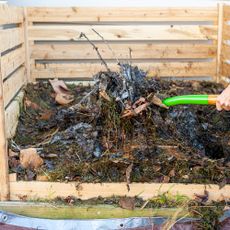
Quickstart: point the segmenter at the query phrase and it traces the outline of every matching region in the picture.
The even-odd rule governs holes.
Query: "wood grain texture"
[[[13,99],[15,95],[23,85],[25,82],[25,67],[23,66],[16,71],[5,81],[3,85],[4,99],[4,106],[6,107],[11,100]]]
[[[1,71],[0,72],[0,199],[1,201],[10,199],[9,198],[9,182],[8,171],[9,171],[8,167],[8,163],[7,144],[5,128],[5,121],[4,98],[3,83]],[[1,62],[1,54],[0,56],[0,64]]]
[[[180,44],[171,44],[169,43],[155,44],[152,42],[147,42],[143,43],[116,43],[118,44],[111,43],[110,45],[115,54],[115,55],[109,50],[106,44],[98,43],[95,44],[98,48],[100,52],[104,59],[129,59],[129,48],[132,52],[132,59],[152,59],[157,58],[161,59],[174,58],[214,58],[216,55],[216,45],[212,44],[197,44],[193,43],[189,44],[184,43]],[[31,47],[31,57],[35,59],[56,59],[54,60],[61,59],[99,59],[97,54],[90,44],[81,42],[74,44],[36,44]]]
[[[92,29],[96,30],[99,34],[103,36],[105,40],[112,41],[146,40],[202,40],[217,39],[217,26],[211,25],[207,26],[197,25],[176,25],[172,26],[168,25],[127,25],[106,25],[102,26],[98,25],[93,26],[87,25],[70,25],[72,26],[54,25],[50,26],[44,25],[37,26],[29,26],[28,30],[29,36],[29,40],[57,41],[62,41],[85,40],[84,38],[80,39],[79,37],[82,32],[85,33],[90,40],[95,41],[102,40]]]
[[[225,3],[224,8],[224,19],[225,21],[230,20],[230,5],[226,5]]]
[[[20,92],[13,100],[6,109],[5,112],[5,119],[6,133],[6,137],[8,138],[12,138],[15,134],[15,132],[17,127],[18,121],[20,114],[20,109],[24,94],[23,92]]]
[[[149,77],[162,77],[160,76],[169,77],[180,77],[203,76],[214,76],[216,71],[216,62],[158,62],[145,62],[133,62],[133,64],[146,71]],[[105,68],[99,63],[87,63],[65,64],[62,63],[58,64],[36,64],[36,68],[33,70],[32,74],[35,79],[44,78],[76,78],[83,79],[81,78],[92,79],[93,75],[101,71],[105,71]],[[119,70],[119,66],[114,62],[112,63],[108,63],[108,65],[111,69],[115,71]]]
[[[5,51],[21,44],[24,42],[24,36],[22,28],[14,28],[12,29],[0,30],[0,52],[4,52]]]
[[[184,195],[190,198],[194,198],[195,194],[204,194],[204,190],[207,190],[209,194],[209,200],[222,200],[223,198],[228,199],[230,198],[230,185],[226,185],[220,189],[218,185],[210,185],[208,186],[200,184],[179,184],[167,183],[163,184],[157,183],[130,183],[130,191],[127,190],[127,183],[81,183],[83,184],[75,183],[44,182],[25,182],[19,181],[17,182],[10,182],[11,193],[10,196],[11,200],[19,200],[23,197],[29,200],[38,199],[53,199],[59,196],[60,197],[74,196],[83,200],[94,198],[99,196],[103,197],[122,196],[129,196],[133,197],[136,196],[140,197],[144,199],[150,199],[153,197],[169,191],[173,195]]]
[[[226,24],[224,24],[223,29],[223,40],[230,40],[230,25]]]
[[[8,6],[7,4],[0,4],[0,25],[5,24],[11,24],[18,23],[22,23],[24,19],[23,10],[23,8],[19,7]]]
[[[222,67],[222,75],[226,77],[230,77],[230,64],[229,63],[223,62]]]
[[[97,22],[127,22],[140,21],[140,22],[157,21],[217,21],[217,7],[213,7],[185,8],[176,8],[136,7],[121,7],[123,8],[115,7],[75,7],[61,8],[33,7],[28,9],[28,20],[35,22]]]
[[[55,219],[103,219],[120,218],[143,217],[151,217],[156,216],[173,217],[176,211],[178,213],[177,218],[182,217],[185,215],[189,215],[188,211],[177,208],[146,208],[142,209],[140,208],[136,208],[133,210],[123,209],[119,207],[114,207],[114,205],[80,205],[76,206],[62,205],[52,205],[48,203],[30,202],[14,202],[0,202],[0,209],[3,211],[10,212],[12,213],[29,217]]]
[[[230,45],[225,43],[224,43],[222,47],[222,59],[225,60],[230,60]]]
[[[10,73],[11,73],[20,66],[24,63],[25,63],[25,47],[23,46],[20,47],[10,52],[3,56],[2,57],[1,66],[2,76],[4,80]]]

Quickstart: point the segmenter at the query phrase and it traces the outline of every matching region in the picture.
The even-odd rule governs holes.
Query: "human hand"
[[[216,106],[217,110],[220,111],[224,109],[225,110],[230,111],[230,85],[217,97]]]

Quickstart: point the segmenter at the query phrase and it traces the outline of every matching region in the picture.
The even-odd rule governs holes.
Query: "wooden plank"
[[[222,64],[222,75],[228,77],[230,77],[230,64],[225,62]]]
[[[148,62],[133,62],[133,64],[144,70],[148,72],[148,77],[162,76],[169,77],[176,76],[174,77],[205,76],[214,76],[216,72],[216,62],[158,62],[152,62],[146,61]],[[107,70],[99,63],[87,63],[65,64],[61,63],[59,64],[36,64],[36,68],[32,72],[33,77],[37,79],[42,78],[78,78],[83,79],[81,78],[92,79],[93,75],[101,71]],[[114,62],[112,63],[107,63],[111,70],[118,71],[120,67]]]
[[[28,38],[28,21],[27,12],[27,8],[24,8],[24,13],[25,21],[23,27],[24,31],[25,45],[25,59],[26,75],[26,80],[27,82],[31,82],[30,73],[30,50],[29,50],[30,48]]]
[[[14,28],[12,29],[0,30],[0,53],[12,48],[21,44],[24,42],[24,36],[22,28]]]
[[[6,133],[6,137],[8,138],[12,138],[15,134],[18,122],[18,121],[20,114],[20,109],[22,106],[22,102],[24,94],[23,92],[20,92],[14,99],[6,109],[5,111],[5,115]]]
[[[230,5],[226,5],[225,3],[224,8],[224,20],[230,20]]]
[[[230,45],[225,43],[224,43],[222,47],[222,59],[225,60],[230,60]]]
[[[218,30],[217,47],[217,55],[216,59],[217,61],[216,70],[216,74],[215,81],[218,82],[219,82],[220,73],[221,65],[221,57],[223,38],[223,3],[219,3],[218,6]]]
[[[172,217],[178,212],[177,218],[183,217],[185,214],[187,217],[188,213],[187,210],[183,209],[175,208],[148,208],[142,209],[138,208],[131,210],[124,209],[110,205],[80,205],[76,206],[56,205],[58,204],[53,205],[44,203],[32,202],[9,202],[0,202],[0,210],[12,213],[29,217],[55,219],[103,219],[120,218],[143,217],[150,217],[157,216]]]
[[[3,79],[4,79],[11,73],[25,62],[25,48],[26,47],[22,46],[10,52],[3,56],[2,57],[1,67],[2,75]]]
[[[25,68],[26,67],[22,66],[15,72],[5,81],[3,85],[4,99],[4,106],[6,107],[10,101],[14,98],[15,95],[23,85],[25,82]]]
[[[139,22],[158,21],[217,21],[217,8],[215,7],[179,8],[173,8],[139,7],[98,7],[87,7],[49,8],[45,7],[41,8],[33,7],[28,9],[28,20],[35,22],[97,22],[134,22],[141,21]]]
[[[1,72],[0,70],[0,200],[8,200],[9,198],[9,189],[8,164],[7,144],[5,129],[5,122],[4,103],[3,83]],[[1,54],[0,56],[0,63],[1,61]]]
[[[24,19],[23,12],[23,8],[19,7],[8,6],[7,4],[0,4],[0,25],[5,24],[22,23]]]
[[[129,49],[133,50],[132,51],[132,59],[148,59],[159,58],[163,59],[170,58],[212,58],[216,56],[216,46],[213,44],[188,44],[184,43],[180,44],[168,44],[170,43],[155,44],[152,42],[148,42],[146,43],[111,43],[110,45],[115,54],[113,54],[106,44],[98,43],[95,44],[98,48],[104,59],[125,59],[129,58]],[[90,44],[86,43],[66,44],[54,44],[36,44],[31,47],[32,50],[31,57],[35,59],[75,59],[98,59],[97,54]]]
[[[23,198],[23,197],[28,200],[35,199],[53,199],[57,197],[64,197],[73,196],[80,199],[84,200],[94,198],[99,196],[103,197],[122,196],[129,196],[133,197],[136,196],[140,197],[144,199],[150,199],[165,192],[170,191],[170,194],[175,195],[179,194],[186,196],[191,199],[195,198],[194,194],[203,194],[206,189],[209,194],[209,200],[219,200],[225,198],[226,200],[230,198],[230,185],[226,185],[220,189],[218,185],[214,185],[212,184],[207,186],[200,184],[185,184],[167,183],[163,184],[159,183],[130,183],[130,191],[128,191],[126,183],[81,183],[83,184],[75,183],[45,182],[28,182],[20,181],[18,182],[10,182],[10,186],[11,190],[10,196],[11,200],[19,200]]]
[[[230,40],[230,25],[226,24],[224,24],[223,29],[223,39],[226,40]]]
[[[37,26],[29,26],[29,40],[43,40],[47,41],[54,40],[52,41],[61,40],[66,41],[81,40],[85,40],[85,38],[78,38],[82,32],[85,33],[90,40],[95,41],[101,40],[101,38],[91,29],[95,30],[107,40],[117,40],[121,41],[134,40],[202,40],[217,39],[217,26],[211,25],[176,25],[172,26],[168,25],[103,25],[105,26],[97,25],[93,26],[87,25],[73,25],[71,26],[55,25],[50,26],[46,25],[41,25]]]

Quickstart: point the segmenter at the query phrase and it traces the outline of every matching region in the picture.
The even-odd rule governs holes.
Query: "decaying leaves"
[[[53,79],[54,80],[49,80],[50,83],[52,87],[56,94],[70,94],[70,91],[66,85],[63,80]]]
[[[133,210],[135,207],[135,198],[131,197],[121,197],[119,201],[119,203],[120,207],[124,209]]]
[[[74,96],[72,95],[60,93],[58,93],[55,98],[55,100],[58,104],[62,105],[66,105],[70,103],[74,100]]]
[[[28,169],[37,169],[41,167],[43,163],[43,159],[39,156],[36,149],[34,148],[30,148],[26,149],[22,149],[20,152],[20,164],[21,164],[23,168]]]

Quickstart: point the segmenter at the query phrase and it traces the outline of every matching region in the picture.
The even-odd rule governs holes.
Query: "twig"
[[[92,89],[94,90],[92,90],[83,97],[80,101],[80,102],[70,107],[69,108],[69,109],[74,111],[74,110],[78,109],[81,104],[84,103],[87,98],[92,94],[96,92],[99,88],[99,85],[98,87],[94,86],[96,87]]]
[[[104,38],[101,34],[99,34],[96,30],[92,28],[92,29],[103,41],[107,46],[112,53],[116,60],[119,66],[120,62],[118,58],[117,58],[115,53],[111,46],[110,45]]]
[[[130,65],[132,65],[132,50],[129,46],[129,53]]]
[[[111,71],[108,66],[107,64],[102,57],[98,49],[98,47],[96,47],[94,43],[85,35],[87,34],[81,33],[79,37],[81,38],[84,37],[93,47],[96,51],[102,63],[106,68],[108,72],[112,72]]]

